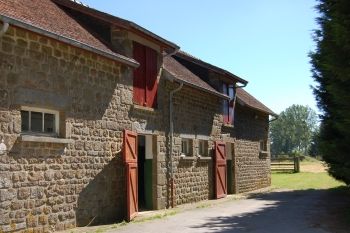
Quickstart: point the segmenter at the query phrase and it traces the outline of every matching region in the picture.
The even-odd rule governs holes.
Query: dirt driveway
[[[179,232],[184,233],[191,232],[201,232],[244,233],[248,232],[253,233],[325,233],[332,232],[341,233],[350,232],[347,227],[337,225],[338,218],[341,214],[339,207],[344,207],[344,201],[337,197],[339,191],[329,190],[307,190],[303,191],[279,191],[263,194],[256,195],[246,199],[238,200],[221,201],[216,205],[210,207],[198,208],[179,212],[176,215],[150,221],[127,224],[123,226],[114,227],[94,228],[83,232],[114,232],[119,233],[123,232],[144,233],[166,233]],[[331,209],[328,203],[335,198],[338,202],[338,205],[333,203]]]

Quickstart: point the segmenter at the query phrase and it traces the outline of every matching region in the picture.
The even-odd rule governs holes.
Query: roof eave
[[[171,79],[167,78],[169,81],[173,82],[175,80],[176,82],[183,83],[183,84],[196,89],[203,91],[207,93],[212,94],[223,99],[225,99],[229,100],[230,98],[229,96],[222,94],[218,92],[212,91],[210,90],[199,86],[191,83],[187,81],[177,78],[176,75],[172,74],[170,71],[166,70],[165,71],[172,77]],[[167,77],[166,75],[165,77]]]
[[[138,31],[158,41],[162,44],[166,46],[166,47],[173,48],[173,50],[178,50],[180,47],[174,43],[167,40],[161,37],[142,27],[131,21],[126,20],[112,15],[98,10],[93,8],[88,7],[77,3],[70,0],[50,0],[57,4],[70,8],[103,20],[117,26],[120,26],[127,29],[129,28],[133,28]]]
[[[137,68],[139,65],[139,63],[133,59],[119,54],[110,53],[81,42],[71,38],[54,33],[42,28],[23,21],[7,16],[0,14],[0,18],[5,21],[12,25],[29,30],[30,31],[43,35],[48,37],[71,45],[91,52],[98,54],[102,56],[124,64],[134,68]]]
[[[186,54],[179,52],[180,53],[176,53],[175,55],[193,63],[200,66],[211,70],[222,75],[226,76],[226,77],[243,84],[246,85],[248,84],[248,81],[241,78],[223,69],[208,63],[201,60],[199,60],[193,57],[187,56]]]

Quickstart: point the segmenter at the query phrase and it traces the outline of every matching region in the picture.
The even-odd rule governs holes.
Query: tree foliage
[[[315,31],[314,38],[317,44],[317,49],[310,55],[314,80],[317,82],[314,92],[319,107],[322,112],[321,119],[321,124],[319,140],[319,148],[321,154],[329,166],[329,171],[331,175],[350,184],[350,84],[350,0],[319,0],[319,4],[317,8],[320,14],[318,21],[320,29]]]
[[[291,154],[296,152],[300,153],[305,154],[309,151],[313,135],[317,127],[317,116],[314,110],[306,106],[298,105],[293,105],[280,113],[279,118],[271,123],[271,128],[270,135],[272,144],[271,145],[271,150],[272,154],[276,155],[283,154]]]

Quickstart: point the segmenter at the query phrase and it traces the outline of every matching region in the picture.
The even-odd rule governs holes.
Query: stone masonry
[[[158,109],[149,109],[133,105],[133,72],[131,68],[100,56],[22,29],[11,26],[6,34],[0,40],[0,136],[4,138],[8,151],[5,155],[0,155],[0,232],[50,232],[90,224],[112,223],[124,218],[126,206],[125,173],[121,153],[124,129],[132,130],[142,134],[150,134],[154,136],[153,174],[153,208],[158,209],[169,207],[171,202],[169,169],[170,165],[169,146],[169,91],[179,86],[159,76]],[[174,144],[173,167],[175,182],[175,205],[209,199],[214,197],[213,176],[213,147],[216,140],[224,140],[234,142],[233,170],[235,175],[234,190],[244,192],[270,185],[269,156],[261,157],[259,153],[259,141],[268,137],[268,116],[243,107],[238,107],[236,113],[237,120],[235,127],[224,127],[221,109],[221,99],[211,94],[185,86],[174,96]],[[47,142],[22,140],[20,106],[40,107],[60,111],[60,137],[70,140]],[[181,139],[185,136],[192,140],[192,156],[185,158],[180,157]],[[208,157],[198,158],[198,139],[208,140]],[[123,38],[127,33],[114,31],[115,46],[133,45]],[[124,48],[127,55],[133,48]],[[159,68],[162,62],[159,58]]]
[[[237,105],[236,107],[234,135],[235,139],[234,148],[234,161],[233,166],[235,177],[236,185],[233,189],[237,193],[241,193],[267,187],[271,185],[269,142],[267,143],[268,149],[267,147],[268,154],[260,154],[260,140],[268,140],[269,123],[268,122],[269,119],[267,114],[263,114],[243,106],[244,107]]]
[[[97,223],[116,221],[124,216],[125,202],[124,166],[121,161],[122,129],[132,129],[132,122],[128,116],[132,102],[132,88],[131,69],[88,52],[81,50],[15,27],[11,27],[0,41],[1,46],[0,87],[2,94],[0,117],[0,133],[4,138],[9,151],[7,155],[0,157],[0,225],[3,232],[25,229],[37,232],[45,232],[86,225],[94,218]],[[20,109],[21,105],[46,107],[59,110],[61,118],[60,137],[72,139],[70,144],[54,143],[30,142],[21,141],[19,136],[21,128]]]

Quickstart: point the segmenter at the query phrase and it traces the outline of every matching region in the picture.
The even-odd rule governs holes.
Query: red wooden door
[[[215,142],[215,163],[214,167],[215,181],[215,198],[217,199],[221,198],[226,197],[227,193],[227,174],[226,153],[226,144],[222,142]]]
[[[131,131],[124,130],[124,137],[123,144],[124,142],[123,151],[123,159],[125,163],[126,167],[126,174],[127,206],[127,216],[126,218],[128,222],[133,219],[137,215],[138,211],[138,178],[137,155],[137,134]]]

